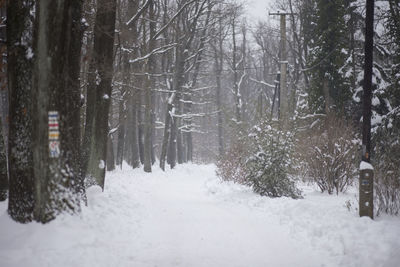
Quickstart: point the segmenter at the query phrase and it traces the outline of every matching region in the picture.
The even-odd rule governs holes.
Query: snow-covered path
[[[148,208],[143,217],[143,229],[140,233],[138,245],[135,250],[139,251],[137,259],[144,265],[156,266],[267,266],[269,262],[277,263],[281,266],[305,266],[311,266],[312,261],[319,258],[308,248],[302,248],[301,244],[290,239],[288,231],[272,220],[261,211],[253,210],[227,202],[222,202],[210,194],[206,185],[207,180],[214,175],[207,170],[196,167],[194,173],[188,169],[176,176],[160,180],[147,180],[140,186],[146,190],[138,192],[138,196]],[[161,187],[158,183],[162,183]]]
[[[400,218],[385,217],[372,221],[366,218],[358,218],[355,209],[348,210],[345,206],[347,199],[355,205],[354,194],[331,196],[320,194],[309,188],[305,188],[305,199],[297,200],[284,198],[270,199],[253,194],[249,188],[229,183],[221,183],[215,176],[215,166],[183,165],[164,173],[157,169],[151,174],[127,168],[107,174],[105,193],[93,188],[88,191],[89,207],[84,207],[80,216],[62,216],[52,223],[45,225],[34,223],[23,225],[12,222],[5,213],[6,203],[0,203],[0,266],[282,266],[384,266],[391,267],[400,266]]]

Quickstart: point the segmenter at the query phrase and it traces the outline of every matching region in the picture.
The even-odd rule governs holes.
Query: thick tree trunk
[[[105,171],[105,164],[107,152],[108,118],[110,102],[111,102],[111,85],[113,73],[113,54],[116,8],[116,0],[98,0],[97,12],[96,16],[94,34],[94,45],[92,62],[95,71],[91,74],[94,75],[96,84],[88,85],[87,100],[88,104],[87,109],[94,111],[92,121],[87,120],[87,128],[91,129],[85,132],[85,147],[87,160],[86,161],[85,172],[86,178],[99,185],[104,189]],[[89,103],[95,106],[89,108]]]
[[[34,9],[35,1],[9,0],[7,6],[7,25],[8,66],[9,110],[9,147],[8,151],[9,165],[10,169],[8,214],[16,221],[24,223],[31,221],[33,217],[34,201],[34,178],[33,163],[32,140],[32,101],[31,103],[32,87],[33,63],[32,56],[33,40],[32,36],[33,30],[33,17],[29,14]]]
[[[138,89],[131,87],[133,83],[136,87],[140,87],[140,80],[135,77],[131,77],[131,72],[138,73],[140,68],[139,63],[130,63],[129,60],[138,56],[138,49],[137,45],[138,39],[137,20],[131,21],[132,16],[138,13],[139,5],[139,1],[129,1],[127,4],[127,8],[124,21],[127,21],[121,25],[122,31],[122,35],[121,35],[123,46],[126,51],[123,55],[123,81],[125,89],[124,89],[127,95],[127,102],[128,106],[127,109],[125,145],[129,155],[129,162],[133,168],[138,168],[140,165],[139,154],[138,139],[137,100],[140,94]],[[133,51],[131,53],[128,49]],[[127,22],[130,22],[128,26]]]
[[[35,114],[33,136],[34,142],[33,151],[35,186],[35,207],[34,214],[36,221],[45,222],[54,219],[57,214],[63,211],[76,212],[80,210],[80,198],[83,191],[83,183],[81,178],[80,159],[80,94],[79,77],[82,34],[81,16],[82,12],[82,1],[63,1],[59,3],[49,0],[39,0],[36,10],[37,20],[37,29],[35,47],[36,62],[34,72],[33,114]],[[55,132],[51,137],[50,128]],[[50,123],[50,117],[55,119]]]

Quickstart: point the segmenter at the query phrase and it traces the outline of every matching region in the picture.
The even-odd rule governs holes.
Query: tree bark
[[[183,80],[184,64],[182,52],[182,48],[178,45],[175,52],[175,69],[173,85],[173,89],[175,92],[174,103],[173,101],[172,106],[168,105],[168,109],[172,109],[167,111],[171,117],[171,129],[169,139],[168,152],[167,157],[167,161],[170,165],[171,169],[175,167],[176,163],[177,149],[177,139],[178,121],[178,117],[175,116],[176,112],[177,105],[180,101],[181,97],[181,92]],[[179,37],[179,31],[178,29],[177,40]]]
[[[63,211],[76,212],[80,210],[80,199],[83,193],[83,182],[81,178],[80,159],[80,88],[79,79],[82,32],[81,18],[82,12],[82,1],[62,1],[58,3],[50,0],[39,0],[36,7],[37,27],[35,46],[35,54],[36,58],[34,72],[33,111],[34,116],[33,145],[33,156],[35,183],[35,203],[34,216],[36,220],[44,223],[55,218],[57,214]],[[51,112],[57,112],[59,119],[59,124],[53,127],[59,128],[59,152],[53,152],[49,149],[50,141],[50,120]]]
[[[363,87],[364,94],[363,95],[363,115],[362,138],[362,144],[363,148],[362,159],[363,161],[370,162],[371,149],[371,117],[372,85],[373,63],[373,41],[374,29],[373,25],[374,17],[374,0],[367,0],[366,7],[366,21],[365,44],[364,82]]]
[[[241,102],[240,89],[238,83],[237,59],[237,54],[236,35],[236,18],[233,18],[232,25],[231,24],[232,30],[232,43],[233,41],[232,62],[233,76],[234,82],[233,87],[235,102],[235,109],[236,121],[237,123],[241,122]]]
[[[96,83],[88,86],[87,99],[88,104],[87,108],[94,111],[94,115],[90,122],[87,118],[87,124],[86,128],[91,130],[85,131],[85,140],[86,159],[85,174],[86,178],[99,185],[104,189],[105,171],[105,164],[107,152],[108,118],[111,96],[113,69],[113,55],[114,37],[116,14],[116,0],[98,0],[98,6],[96,16],[94,34],[94,45],[92,63],[94,67],[92,75],[95,75],[91,81]],[[89,108],[89,103],[94,106]]]
[[[153,84],[149,75],[146,76],[145,87],[145,125],[144,148],[144,172],[152,172],[152,136],[152,92],[151,92]],[[150,0],[149,9],[149,34],[148,53],[150,53],[154,50],[155,46],[155,42],[154,38],[155,32],[155,18],[154,1]],[[154,69],[154,55],[150,55],[147,62],[147,73],[152,73]]]
[[[108,134],[107,143],[107,163],[107,171],[110,171],[115,170],[115,165],[114,152],[112,138],[112,134]]]
[[[125,136],[125,103],[124,94],[125,90],[123,90],[120,97],[119,102],[119,117],[118,122],[117,151],[116,165],[121,167],[122,169],[122,164],[124,156],[123,154],[124,150]]]
[[[138,130],[137,123],[137,108],[135,96],[132,96],[130,102],[131,102],[130,106],[131,120],[130,119],[131,127],[130,125],[131,131],[131,136],[132,140],[131,147],[131,163],[133,168],[137,168],[141,165],[140,164],[138,141],[137,128]]]
[[[9,103],[9,147],[8,151],[9,167],[9,195],[8,212],[13,220],[24,223],[31,221],[33,219],[34,199],[34,178],[33,163],[32,140],[32,104],[31,100],[32,90],[33,60],[32,56],[33,42],[33,18],[29,13],[34,9],[35,1],[9,0],[7,6],[7,44]]]
[[[5,145],[5,144],[2,131],[0,131],[0,201],[3,201],[7,199],[8,193],[8,180],[7,161]]]
[[[165,170],[165,163],[167,155],[167,151],[169,151],[168,144],[170,135],[171,127],[171,113],[173,108],[173,104],[176,94],[172,93],[168,99],[167,108],[165,115],[164,131],[160,159],[160,167],[164,172]]]
[[[141,164],[144,164],[144,138],[143,125],[142,98],[142,92],[139,90],[137,94],[138,99],[137,104],[137,114],[138,134],[137,136],[138,138],[139,156]],[[140,83],[143,84],[143,83],[144,82]]]
[[[8,179],[7,156],[8,136],[8,107],[9,105],[7,79],[7,60],[6,56],[7,50],[6,36],[7,34],[5,20],[6,22],[6,1],[2,1],[0,4],[0,12],[1,14],[0,19],[2,20],[0,32],[0,41],[2,42],[0,45],[0,123],[1,127],[0,128],[0,201],[6,200],[8,196],[8,190],[9,186]]]

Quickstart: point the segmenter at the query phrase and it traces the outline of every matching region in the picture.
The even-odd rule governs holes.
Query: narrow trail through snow
[[[300,244],[291,239],[287,230],[281,227],[277,218],[273,220],[261,211],[251,210],[245,207],[227,202],[222,202],[216,198],[207,189],[206,182],[215,175],[208,169],[196,168],[193,174],[189,168],[175,177],[158,180],[151,180],[143,181],[142,188],[146,188],[146,191],[138,192],[137,198],[144,200],[143,205],[147,208],[143,218],[143,228],[138,239],[143,246],[138,246],[138,259],[143,263],[155,266],[266,266],[270,263],[279,263],[279,266],[311,266],[313,261],[318,257],[308,248],[302,248]]]
[[[0,266],[173,266],[241,266],[245,267],[270,266],[383,266],[390,267],[399,266],[400,260],[399,252],[400,242],[396,237],[400,234],[399,219],[390,217],[375,221],[358,218],[355,211],[348,212],[343,202],[354,198],[352,194],[335,197],[320,194],[309,188],[305,192],[306,197],[300,201],[285,198],[273,199],[258,196],[246,187],[230,183],[221,183],[215,175],[215,167],[211,165],[202,166],[190,164],[178,166],[176,170],[161,171],[156,169],[152,174],[126,168],[107,174],[105,192],[93,187],[88,190],[88,206],[83,208],[81,215],[77,216],[64,215],[46,226],[36,223],[24,225],[13,223],[6,213],[6,203],[0,203]]]

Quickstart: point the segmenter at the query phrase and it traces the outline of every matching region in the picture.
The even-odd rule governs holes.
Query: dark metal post
[[[365,47],[364,83],[363,88],[364,93],[363,98],[363,107],[362,154],[362,162],[360,166],[360,178],[359,191],[360,195],[359,202],[359,210],[360,216],[368,216],[373,219],[373,169],[370,164],[371,140],[371,110],[372,88],[372,78],[373,56],[373,42],[374,0],[366,0],[366,18]]]

